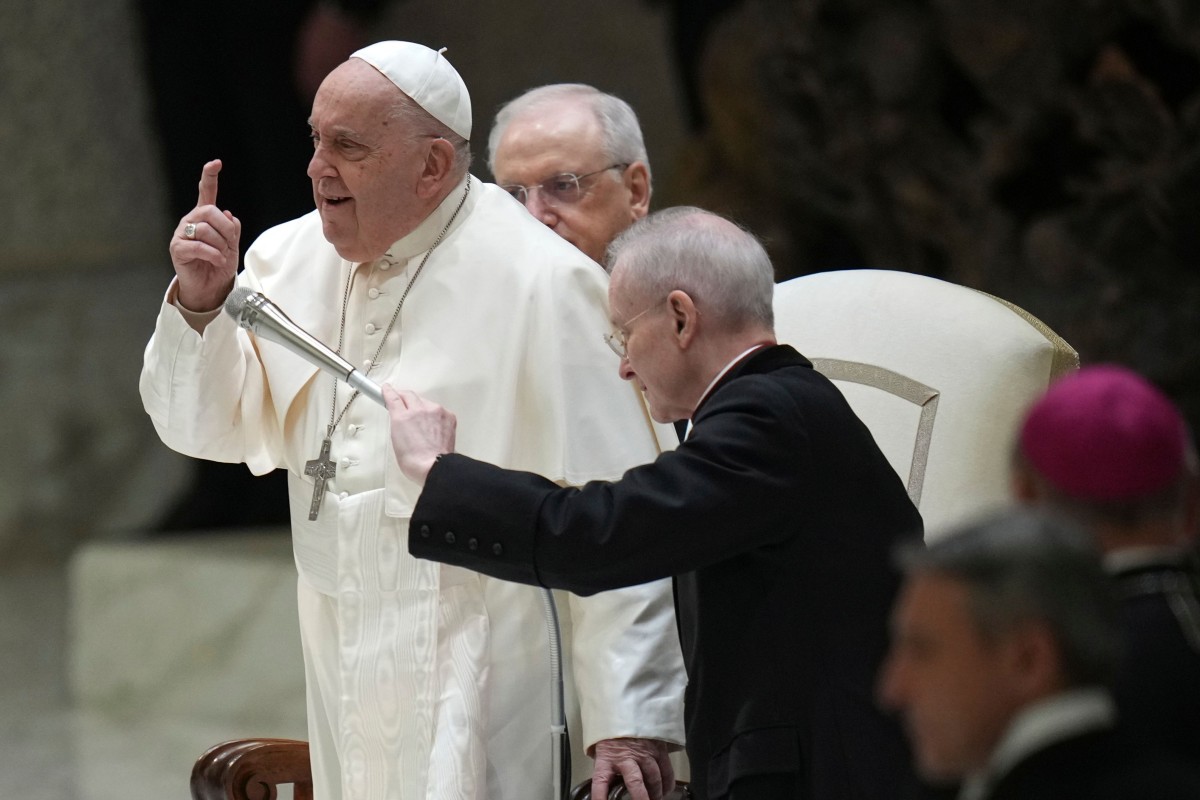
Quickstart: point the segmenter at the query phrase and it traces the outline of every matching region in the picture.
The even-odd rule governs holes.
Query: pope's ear
[[[451,179],[455,160],[455,149],[452,143],[441,137],[431,139],[430,147],[425,158],[424,168],[419,181],[419,192],[424,198],[436,195],[447,179]]]

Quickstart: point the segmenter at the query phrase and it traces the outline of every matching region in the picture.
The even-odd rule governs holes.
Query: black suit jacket
[[[887,616],[899,583],[890,555],[897,542],[921,542],[922,523],[901,482],[838,389],[789,346],[774,346],[756,352],[728,372],[695,412],[690,438],[651,464],[632,469],[619,481],[565,489],[534,475],[503,470],[456,455],[443,456],[430,472],[410,525],[410,550],[414,555],[465,566],[500,578],[590,593],[674,575],[680,636],[689,678],[686,700],[687,746],[697,796],[719,799],[738,778],[774,772],[798,772],[809,796],[823,800],[896,798],[911,779],[907,750],[895,721],[876,710],[872,685],[887,644]]]
[[[1200,797],[1200,779],[1189,766],[1149,748],[1135,739],[1109,730],[1091,732],[1058,742],[1030,755],[1013,767],[985,796],[985,800],[1193,800]]]
[[[1122,606],[1125,652],[1117,677],[1115,695],[1122,727],[1132,735],[1190,762],[1200,770],[1200,579],[1193,565],[1181,557],[1177,560],[1165,560],[1123,570],[1115,575]]]

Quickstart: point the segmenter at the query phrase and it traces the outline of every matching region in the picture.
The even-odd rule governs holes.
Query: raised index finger
[[[207,162],[203,167],[199,187],[197,207],[216,204],[218,185],[218,175],[222,167],[222,162],[217,159]]]

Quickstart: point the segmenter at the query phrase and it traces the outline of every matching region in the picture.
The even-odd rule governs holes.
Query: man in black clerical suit
[[[989,518],[900,556],[907,577],[894,614],[892,646],[878,682],[881,703],[902,712],[922,776],[932,783],[962,783],[959,800],[1182,800],[1200,797],[1200,777],[1188,764],[1123,731],[1108,687],[1121,652],[1117,602],[1095,546],[1081,530],[1020,509]]]
[[[1014,460],[1014,490],[1019,500],[1067,516],[1089,532],[1101,550],[1120,597],[1125,648],[1117,673],[1115,696],[1122,727],[1143,740],[1151,741],[1200,767],[1200,577],[1194,549],[1198,510],[1197,463],[1191,435],[1181,413],[1166,395],[1137,373],[1122,366],[1102,364],[1088,367],[1055,383],[1029,410],[1022,425]]]
[[[881,798],[898,796],[913,777],[899,724],[874,705],[871,686],[887,645],[887,615],[900,581],[889,554],[901,541],[921,546],[923,525],[900,480],[839,391],[793,348],[776,344],[773,331],[773,272],[768,257],[754,237],[718,216],[693,208],[660,211],[635,224],[612,244],[609,300],[620,373],[643,391],[655,420],[691,419],[691,430],[679,447],[615,480],[566,489],[533,474],[502,470],[453,453],[454,415],[410,393],[385,388],[398,462],[406,475],[425,486],[411,518],[410,552],[506,579],[587,594],[672,575],[689,684],[686,699],[687,743],[694,797],[739,800]]]

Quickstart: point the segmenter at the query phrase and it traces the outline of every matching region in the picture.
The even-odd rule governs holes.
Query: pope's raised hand
[[[192,311],[208,311],[219,307],[232,288],[239,262],[240,221],[227,210],[221,210],[216,205],[219,173],[223,162],[214,159],[203,166],[199,186],[197,205],[181,219],[172,237],[169,249],[174,267],[179,280],[178,302]]]

